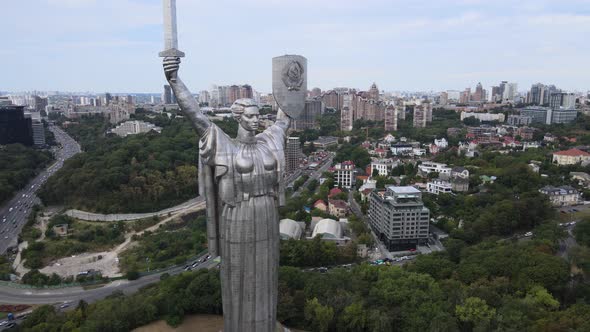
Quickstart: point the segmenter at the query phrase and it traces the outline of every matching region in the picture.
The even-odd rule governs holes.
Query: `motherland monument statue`
[[[185,54],[178,50],[175,0],[164,0],[165,51],[159,54],[164,58],[163,64],[165,75],[175,95],[182,113],[189,119],[199,135],[199,194],[206,199],[208,250],[213,257],[220,256],[222,262],[220,267],[225,332],[256,332],[275,331],[277,327],[276,317],[278,289],[279,243],[279,220],[278,207],[284,204],[284,186],[282,181],[285,165],[284,152],[287,132],[292,118],[298,118],[304,108],[307,89],[307,62],[304,57],[289,55],[273,58],[273,94],[279,107],[275,124],[259,133],[259,106],[251,99],[237,99],[231,107],[232,115],[239,124],[237,138],[231,138],[202,113],[196,100],[178,75],[180,59]]]

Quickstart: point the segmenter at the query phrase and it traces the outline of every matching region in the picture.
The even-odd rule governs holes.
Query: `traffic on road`
[[[39,199],[36,195],[37,190],[44,184],[47,179],[60,169],[65,161],[81,151],[79,144],[59,127],[51,125],[48,128],[53,132],[58,143],[58,147],[53,149],[56,160],[52,165],[32,179],[27,186],[15,194],[12,199],[0,207],[0,254],[4,254],[8,248],[15,247],[18,243],[18,237],[30,213],[33,206],[40,203]]]
[[[66,311],[75,309],[80,300],[91,303],[102,299],[110,295],[114,292],[120,291],[127,295],[134,293],[143,287],[160,281],[160,277],[164,274],[175,275],[186,271],[202,269],[210,269],[219,266],[219,260],[212,258],[207,252],[194,261],[189,264],[189,269],[182,266],[172,268],[131,281],[123,280],[113,282],[103,287],[99,288],[85,290],[81,287],[75,287],[50,290],[46,289],[38,290],[4,287],[0,287],[0,304],[4,303],[35,304],[49,304],[54,306],[57,311]],[[21,323],[30,312],[25,312],[14,315],[13,319],[0,320],[0,331]]]

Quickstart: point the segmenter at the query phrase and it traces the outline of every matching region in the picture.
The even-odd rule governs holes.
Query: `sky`
[[[411,0],[177,0],[179,40],[179,48],[186,53],[179,75],[195,94],[213,85],[250,84],[261,93],[271,92],[271,58],[285,54],[301,54],[308,59],[308,88],[353,87],[367,90],[374,81],[384,91],[435,91],[473,89],[479,81],[487,88],[504,80],[518,83],[520,92],[529,89],[532,83],[543,82],[570,91],[590,91],[590,0]],[[158,52],[163,50],[162,0],[2,0],[0,51],[0,91],[48,90],[106,92],[160,92],[165,81]]]

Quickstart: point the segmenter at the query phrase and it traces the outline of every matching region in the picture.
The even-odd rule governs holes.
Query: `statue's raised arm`
[[[180,65],[180,58],[174,57],[168,57],[164,59],[163,63],[165,75],[176,97],[178,103],[184,115],[188,117],[200,136],[210,127],[211,122],[206,115],[202,113],[197,102],[188,89],[178,76],[178,72]]]

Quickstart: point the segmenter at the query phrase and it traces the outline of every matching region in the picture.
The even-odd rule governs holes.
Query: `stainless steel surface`
[[[307,58],[297,55],[286,55],[273,58],[272,63],[272,81],[273,95],[280,109],[282,110],[293,119],[298,120],[301,116],[305,107],[305,100],[307,92]]]
[[[178,50],[177,18],[176,15],[176,0],[163,0],[164,36],[165,46],[164,51],[159,53],[159,57],[183,57],[186,55],[184,53]]]
[[[239,122],[237,138],[232,139],[203,114],[189,90],[178,76],[180,62],[178,58],[165,58],[164,63],[165,75],[177,98],[180,107],[186,117],[190,119],[201,138],[199,144],[199,195],[206,198],[208,249],[213,256],[221,256],[221,279],[224,320],[224,330],[230,332],[269,332],[275,330],[278,295],[279,231],[278,205],[284,204],[284,185],[282,181],[285,164],[284,152],[287,132],[290,125],[290,117],[279,108],[275,124],[257,135],[260,117],[258,107],[252,99],[238,99],[231,108],[235,119]],[[287,78],[283,95],[293,114],[302,111],[305,105],[306,81],[304,67],[296,64],[290,69],[285,67]]]

